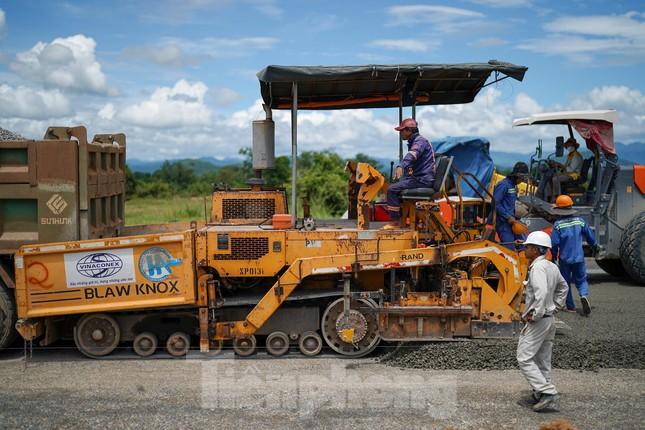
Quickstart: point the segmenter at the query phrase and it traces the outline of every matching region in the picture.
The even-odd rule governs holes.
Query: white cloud
[[[281,18],[284,12],[277,0],[246,0],[240,1],[228,0],[145,0],[136,3],[146,3],[141,7],[135,7],[140,5],[130,5],[131,9],[137,12],[144,21],[174,25],[194,23],[199,20],[201,14],[204,12],[222,11],[235,8],[239,14],[246,16],[251,10],[274,19]]]
[[[549,55],[561,55],[575,61],[589,62],[599,55],[621,59],[639,63],[645,61],[645,13],[630,12],[623,15],[610,15],[563,17],[558,18],[545,24],[544,29],[549,33],[540,39],[530,39],[519,44],[517,48]]]
[[[115,117],[116,111],[115,106],[111,103],[107,103],[98,111],[97,115],[102,119],[110,121],[111,120]]]
[[[203,83],[180,80],[171,86],[158,88],[143,100],[128,103],[117,99],[74,113],[64,109],[54,110],[52,101],[35,102],[16,94],[17,89],[4,93],[6,85],[0,86],[0,115],[3,127],[29,137],[40,137],[51,122],[48,117],[65,114],[55,122],[66,124],[85,124],[90,134],[123,131],[128,136],[128,159],[160,159],[208,156],[227,157],[237,156],[239,148],[251,146],[251,121],[265,118],[259,99],[247,108],[225,114],[208,108],[216,96],[226,98],[227,90],[220,88],[208,89]],[[565,134],[561,126],[512,127],[512,119],[539,112],[571,109],[616,108],[621,119],[616,126],[615,140],[626,143],[642,140],[645,133],[645,98],[642,90],[621,86],[603,86],[592,89],[559,105],[544,106],[538,99],[521,92],[510,97],[505,85],[485,88],[472,103],[463,105],[430,106],[418,107],[417,114],[422,134],[432,140],[450,136],[474,135],[489,138],[493,150],[531,153],[539,137],[549,146],[555,136]],[[358,110],[336,111],[299,111],[299,151],[330,149],[348,157],[367,150],[374,157],[394,159],[398,156],[398,134],[392,129],[398,121],[397,109]],[[274,110],[273,115],[276,126],[276,150],[279,155],[288,155],[290,151],[290,111]],[[21,108],[21,118],[11,118],[17,114],[5,112],[14,100],[25,100]],[[34,119],[25,119],[27,110],[39,105],[50,106],[44,114],[31,114]],[[51,100],[58,91],[47,91]]]
[[[3,32],[4,32],[6,24],[6,15],[3,9],[0,8],[0,35],[1,37]]]
[[[280,17],[284,13],[283,9],[279,7],[277,0],[247,0],[245,1],[251,5],[260,12],[268,16],[273,17]]]
[[[393,18],[392,25],[410,25],[418,23],[422,23],[431,24],[433,28],[443,32],[454,32],[481,22],[485,15],[479,12],[467,9],[436,5],[428,5],[417,4],[413,5],[404,5],[392,6],[387,9],[388,14]]]
[[[543,108],[538,104],[538,102],[526,94],[524,93],[519,93],[516,97],[513,106],[513,115],[516,117],[528,116],[534,114],[542,112]]]
[[[156,128],[162,128],[204,125],[209,123],[211,118],[211,111],[204,103],[204,97],[208,90],[207,86],[201,82],[190,83],[183,79],[176,82],[173,87],[162,87],[155,90],[149,99],[137,104],[127,106],[119,115],[120,119],[124,122],[145,127]]]
[[[645,111],[645,95],[640,90],[623,86],[604,86],[595,88],[583,95],[575,97],[570,106],[575,106],[579,109],[617,109],[619,116],[619,120],[615,126],[615,139],[624,143],[637,140],[644,141],[645,131],[645,123],[643,115]]]
[[[172,41],[168,41],[153,45],[148,45],[134,46],[124,49],[124,55],[131,59],[148,61],[162,66],[179,67],[195,64],[196,60],[193,56],[188,55],[178,43]]]
[[[544,28],[548,31],[603,37],[620,37],[639,40],[641,41],[645,40],[645,13],[630,12],[623,15],[575,16],[561,17],[545,24]]]
[[[240,57],[253,54],[258,51],[271,49],[279,40],[272,37],[217,38],[208,38],[199,39],[164,38],[157,44],[132,46],[124,50],[123,55],[131,59],[148,61],[162,66],[179,67],[196,64],[207,59],[214,59]]]
[[[14,87],[4,84],[0,84],[0,118],[6,119],[7,118],[39,119],[58,118],[70,114],[71,110],[69,100],[58,90],[37,90],[23,86]]]
[[[271,37],[245,37],[243,38],[205,38],[196,42],[190,41],[183,41],[182,45],[186,47],[192,52],[200,52],[207,56],[216,57],[232,57],[245,55],[258,50],[265,50],[273,48],[278,41],[278,39]]]
[[[426,52],[431,48],[430,43],[424,41],[412,39],[381,39],[379,40],[375,40],[369,43],[370,46],[388,49],[415,52]],[[438,44],[432,44],[432,47],[436,47]]]
[[[39,42],[29,50],[16,54],[16,60],[10,65],[11,69],[23,78],[64,89],[101,94],[114,94],[114,90],[108,87],[106,76],[102,72],[100,63],[95,58],[96,41],[92,38],[79,34],[65,38],[57,38],[49,43]]]
[[[525,7],[532,6],[532,0],[467,0],[473,3],[488,6],[496,8],[521,7]]]
[[[239,93],[229,88],[223,87],[214,88],[209,91],[209,95],[215,104],[219,106],[228,106],[233,104],[240,100],[241,96]]]

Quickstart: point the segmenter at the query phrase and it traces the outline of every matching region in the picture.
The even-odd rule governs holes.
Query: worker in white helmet
[[[530,233],[524,243],[526,257],[529,263],[529,267],[524,288],[524,301],[525,305],[522,319],[525,324],[520,333],[517,350],[517,357],[519,368],[533,390],[533,410],[537,412],[557,408],[558,393],[551,379],[551,362],[553,343],[555,335],[554,313],[559,309],[564,309],[568,290],[568,285],[560,273],[558,266],[546,259],[545,255],[551,247],[551,238],[547,233],[540,231]]]

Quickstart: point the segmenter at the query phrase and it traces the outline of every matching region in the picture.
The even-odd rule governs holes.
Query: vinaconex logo
[[[110,253],[105,253],[95,253],[87,255],[77,262],[76,266],[78,273],[90,278],[106,278],[114,275],[120,271],[123,266],[123,262],[120,257]]]

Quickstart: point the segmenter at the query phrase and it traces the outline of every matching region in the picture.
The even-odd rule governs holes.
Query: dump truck
[[[492,242],[483,221],[493,209],[489,195],[467,198],[448,194],[446,185],[453,161],[451,157],[437,157],[436,180],[432,188],[413,189],[403,195],[401,226],[387,230],[370,218],[371,201],[387,186],[383,175],[368,163],[347,163],[349,220],[315,220],[304,210],[302,218],[297,216],[297,116],[299,109],[399,108],[400,118],[404,107],[472,102],[483,86],[508,78],[522,81],[527,67],[494,61],[473,64],[325,67],[268,66],[258,73],[266,118],[253,123],[253,166],[257,173],[246,189],[214,189],[209,223],[202,225],[138,226],[114,236],[23,245],[15,254],[16,329],[25,340],[47,345],[61,338],[71,338],[85,356],[96,358],[110,354],[118,345],[129,344],[139,356],[150,356],[162,345],[171,356],[183,356],[196,341],[203,353],[216,354],[229,344],[238,356],[250,356],[261,346],[276,357],[287,353],[293,346],[306,356],[316,355],[325,347],[341,355],[355,357],[367,355],[383,341],[401,341],[516,336],[520,329],[523,283],[527,267],[523,254]],[[273,167],[275,138],[272,110],[290,109],[292,117],[292,190],[290,206],[285,191],[263,186],[262,171]]]
[[[49,127],[42,140],[20,140],[0,142],[0,349],[9,345],[15,338],[16,309],[15,292],[14,255],[22,245],[119,236],[124,225],[125,183],[125,160],[126,142],[124,133],[97,134],[89,142],[85,127]]]
[[[599,251],[594,255],[592,249],[586,249],[586,254],[594,257],[599,266],[606,272],[617,277],[629,276],[636,284],[645,285],[645,166],[636,162],[622,163],[615,149],[613,125],[618,121],[618,113],[614,110],[584,110],[580,111],[545,112],[513,120],[513,126],[561,125],[569,137],[584,141],[591,155],[583,161],[581,174],[574,182],[563,185],[562,192],[571,196],[577,213],[593,230],[599,245]],[[530,208],[530,214],[526,220],[531,230],[547,230],[556,218],[552,204],[541,199],[536,193],[537,188],[533,187],[520,200]],[[539,183],[551,160],[564,154],[564,135],[554,137],[554,151],[545,154],[540,140],[530,162],[533,183]]]

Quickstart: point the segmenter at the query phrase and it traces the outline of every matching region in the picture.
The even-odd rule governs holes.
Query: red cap
[[[395,127],[396,132],[406,128],[414,128],[418,127],[416,120],[412,118],[407,118],[402,121],[398,127]]]

